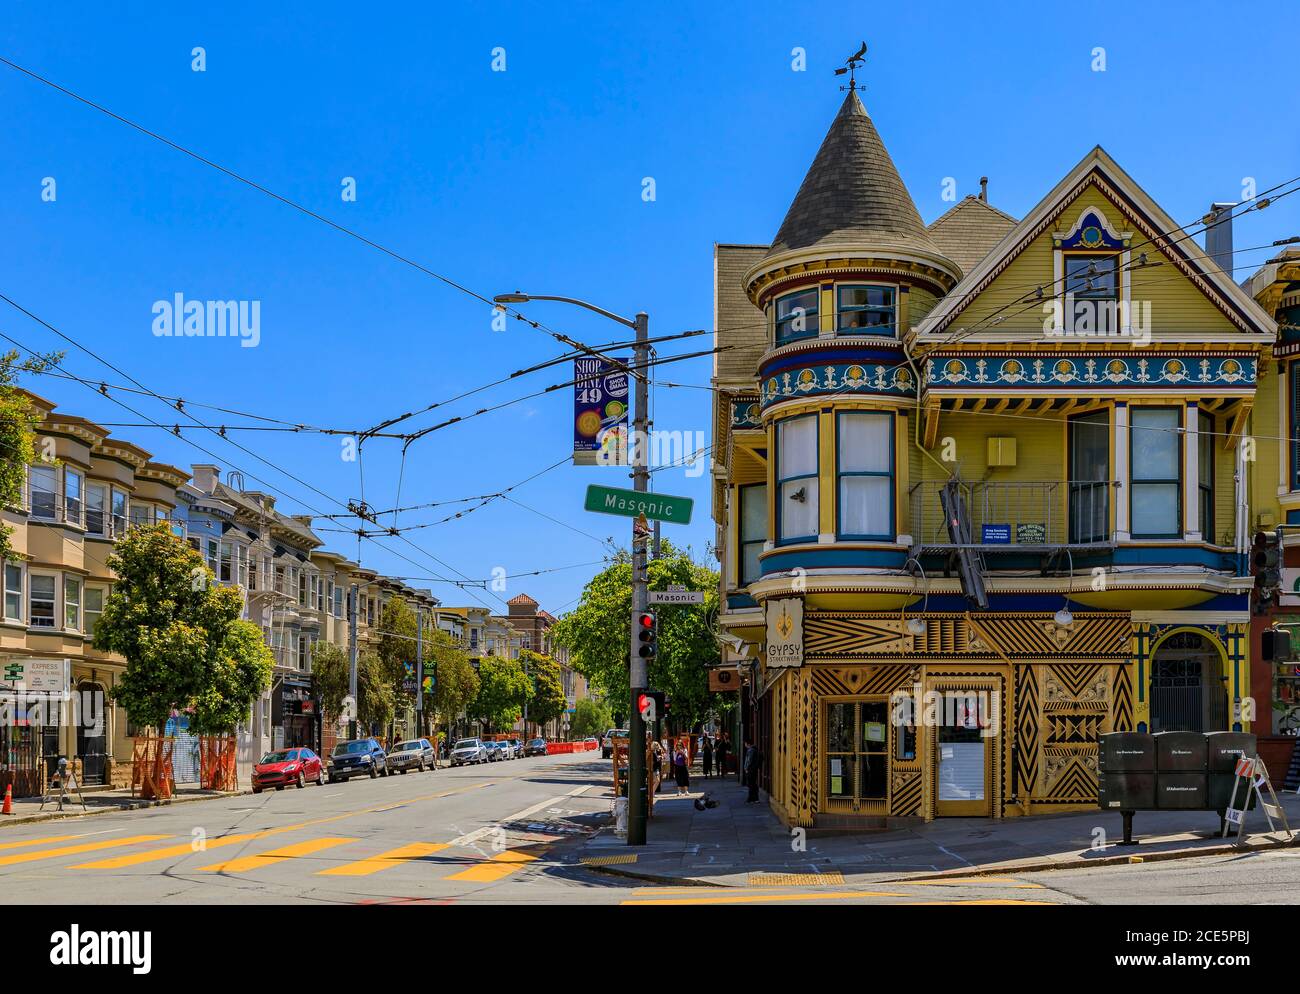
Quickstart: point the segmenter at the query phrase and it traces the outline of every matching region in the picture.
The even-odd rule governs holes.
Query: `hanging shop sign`
[[[803,600],[796,598],[783,598],[766,602],[765,608],[766,626],[766,664],[768,669],[802,666],[803,662]]]
[[[605,360],[592,357],[581,357],[574,360],[574,464],[579,465],[627,465],[627,440],[629,419],[628,374],[624,371],[616,371],[615,365]]]

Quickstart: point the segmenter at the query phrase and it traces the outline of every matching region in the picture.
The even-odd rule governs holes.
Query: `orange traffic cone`
[[[6,785],[4,800],[2,808],[0,808],[0,814],[9,815],[13,815],[12,802],[12,784]]]

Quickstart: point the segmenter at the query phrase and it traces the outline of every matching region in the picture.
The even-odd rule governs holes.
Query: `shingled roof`
[[[970,272],[1017,223],[1017,219],[973,195],[968,195],[930,225],[927,230],[945,257],[959,266],[964,274]]]
[[[911,198],[856,91],[850,90],[820,147],[780,228],[766,258],[793,250],[825,247],[832,248],[866,245],[898,250],[942,254],[926,229]]]

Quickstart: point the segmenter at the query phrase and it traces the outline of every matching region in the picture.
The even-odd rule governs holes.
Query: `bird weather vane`
[[[840,90],[856,90],[860,88],[856,86],[855,76],[856,68],[865,62],[865,57],[867,50],[867,43],[863,41],[859,50],[847,59],[845,65],[834,70],[834,75],[841,76],[848,72],[850,80],[847,87],[841,85]]]

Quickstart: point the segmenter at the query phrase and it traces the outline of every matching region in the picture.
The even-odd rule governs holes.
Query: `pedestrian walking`
[[[713,772],[714,747],[713,742],[706,734],[703,738],[702,753],[702,775],[707,778],[712,776]]]
[[[687,794],[689,789],[689,757],[685,747],[679,742],[673,756],[674,773],[679,796]]]
[[[752,739],[746,739],[743,763],[743,772],[748,792],[746,803],[754,803],[759,800],[758,795],[759,773],[761,767],[762,753]]]
[[[726,772],[725,762],[728,750],[727,732],[722,732],[718,738],[715,749],[715,759],[717,768],[717,772],[720,777],[725,776]]]
[[[657,792],[658,788],[662,781],[661,773],[663,760],[662,747],[659,741],[654,741],[651,745],[652,762],[651,765],[651,774],[653,782],[652,787],[652,792]]]

